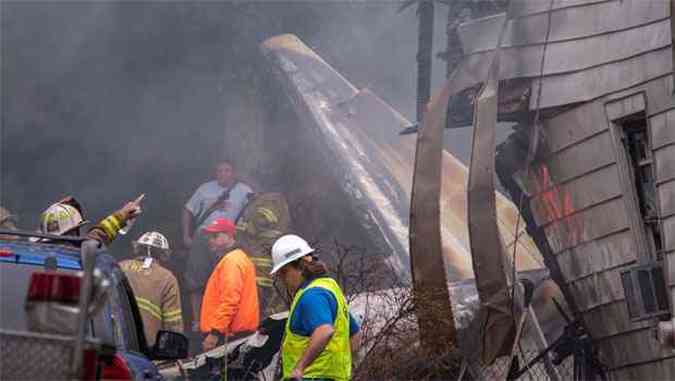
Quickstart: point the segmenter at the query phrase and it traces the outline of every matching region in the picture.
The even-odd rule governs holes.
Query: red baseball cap
[[[230,237],[234,237],[235,231],[235,224],[231,220],[223,218],[218,218],[211,223],[202,230],[204,234],[213,233],[227,233]]]

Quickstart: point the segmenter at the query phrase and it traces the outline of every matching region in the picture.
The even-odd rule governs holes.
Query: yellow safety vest
[[[349,310],[344,296],[336,281],[328,277],[315,279],[306,287],[298,292],[294,298],[286,324],[285,335],[282,348],[283,379],[289,378],[295,366],[302,356],[309,344],[311,338],[295,334],[290,330],[291,321],[296,305],[304,293],[310,288],[319,287],[326,289],[334,295],[337,301],[337,314],[334,325],[334,333],[324,350],[304,371],[304,378],[323,378],[335,380],[347,380],[351,379],[352,358],[349,331]]]

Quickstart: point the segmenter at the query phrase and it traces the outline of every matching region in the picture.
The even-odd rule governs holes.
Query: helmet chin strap
[[[151,249],[149,245],[144,245],[146,248],[146,256],[142,267],[145,269],[149,269],[153,261],[153,259],[151,255]]]

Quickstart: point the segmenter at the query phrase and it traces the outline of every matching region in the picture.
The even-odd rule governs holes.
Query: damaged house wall
[[[672,180],[675,174],[672,131],[673,93],[670,17],[670,3],[663,1],[625,1],[552,2],[551,13],[545,7],[549,2],[523,1],[520,17],[510,20],[503,49],[501,77],[505,86],[521,95],[500,101],[500,118],[519,122],[513,135],[499,148],[498,172],[515,198],[523,191],[528,197],[525,212],[528,228],[544,254],[549,254],[548,265],[592,337],[600,361],[614,379],[673,379],[673,352],[661,346],[653,333],[659,318],[636,320],[629,315],[621,274],[636,264],[655,262],[664,268],[666,289],[672,290],[674,237]],[[500,15],[472,21],[460,27],[465,57],[456,69],[466,88],[474,87],[486,71],[491,53],[490,46],[496,41]],[[537,156],[528,172],[523,165],[527,157],[528,141],[533,129],[532,117],[538,105],[542,106],[543,119]],[[543,70],[539,66],[545,53]]]
[[[614,123],[620,118],[645,112],[653,155],[658,207],[664,242],[672,243],[671,214],[672,195],[669,183],[674,173],[668,169],[674,155],[669,149],[668,117],[673,107],[669,100],[672,87],[672,78],[668,76],[578,107],[546,120],[543,126],[544,146],[543,159],[534,162],[531,176],[521,182],[530,196],[531,223],[542,229],[561,272],[563,281],[579,310],[601,353],[601,360],[619,379],[651,377],[666,379],[672,378],[669,350],[662,349],[652,332],[654,320],[631,322],[619,273],[638,261],[640,256],[668,256],[668,243],[658,250],[650,247],[646,233],[642,227],[632,179],[626,175],[632,171],[625,166],[624,147],[618,135],[621,124]],[[501,150],[513,149],[511,140]],[[668,273],[670,260],[666,259],[665,269]],[[628,354],[624,349],[628,346],[635,349]],[[645,103],[646,98],[655,102]]]

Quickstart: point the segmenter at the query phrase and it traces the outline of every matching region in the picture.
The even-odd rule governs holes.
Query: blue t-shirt
[[[307,337],[311,336],[315,329],[320,326],[326,324],[334,325],[337,313],[337,300],[331,292],[323,288],[315,287],[304,292],[298,302],[291,318],[290,330],[295,334]],[[350,312],[349,321],[350,337],[359,332],[360,327]],[[306,287],[308,283],[304,283],[301,288]]]
[[[248,201],[247,195],[253,191],[249,186],[238,181],[231,190],[227,203],[226,209],[218,209],[212,212],[198,228],[199,231],[218,218],[224,218],[232,220],[234,222]],[[185,206],[197,220],[221,195],[226,190],[215,181],[210,181],[201,185],[195,192]]]

